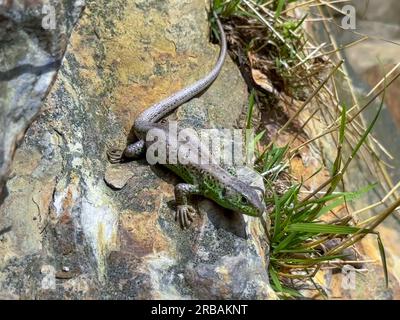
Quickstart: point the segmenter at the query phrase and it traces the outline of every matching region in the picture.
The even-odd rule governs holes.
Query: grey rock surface
[[[179,181],[172,173],[157,167],[151,167],[143,160],[115,165],[108,164],[106,150],[114,144],[123,147],[132,139],[130,132],[135,117],[151,104],[198,79],[211,69],[220,49],[209,42],[209,28],[204,0],[110,1],[88,1],[84,12],[72,35],[62,67],[40,115],[30,127],[15,155],[9,180],[7,184],[8,194],[0,208],[0,225],[12,228],[0,235],[0,296],[29,299],[40,298],[79,299],[83,298],[120,299],[251,298],[267,299],[275,297],[268,282],[268,242],[260,220],[227,211],[204,199],[192,199],[200,211],[190,229],[182,231],[174,219],[173,185]],[[228,58],[218,79],[202,96],[186,104],[174,117],[198,127],[232,127],[247,104],[247,89],[236,66]],[[248,171],[242,174],[249,177]]]
[[[65,51],[71,31],[83,8],[83,1],[75,0],[43,0],[37,1],[17,0],[0,1],[0,194],[5,192],[3,188],[9,173],[10,166],[16,146],[21,140],[25,131],[38,113],[55,77]]]

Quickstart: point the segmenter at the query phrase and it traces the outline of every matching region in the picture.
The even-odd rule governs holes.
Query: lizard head
[[[241,181],[237,180],[228,186],[223,187],[221,191],[220,195],[223,200],[222,205],[223,206],[234,211],[244,214],[258,217],[262,215],[265,211],[266,207],[260,194],[261,189],[256,188],[249,185]]]

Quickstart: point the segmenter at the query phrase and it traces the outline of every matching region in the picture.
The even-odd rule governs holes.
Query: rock
[[[274,295],[270,288],[267,284],[268,280],[265,273],[260,271],[263,267],[258,265],[259,261],[251,259],[247,254],[238,253],[237,256],[229,255],[223,257],[215,263],[200,263],[196,265],[188,265],[186,272],[187,281],[191,284],[198,297],[205,299],[267,299]]]
[[[118,166],[107,167],[105,174],[105,178],[104,179],[107,184],[111,187],[118,190],[123,188],[131,177],[135,174],[133,173],[128,171],[126,166],[116,165]]]
[[[400,11],[400,3],[395,0],[385,0],[387,1],[373,0],[366,1],[364,0],[352,0],[349,4],[353,5],[356,9],[357,17],[360,19],[371,22],[382,22],[386,24],[390,24],[394,27],[400,23],[398,12]],[[397,35],[400,36],[400,33]],[[400,31],[399,27],[398,30]]]
[[[13,161],[11,177],[7,184],[8,194],[0,208],[0,225],[11,226],[11,230],[3,234],[5,241],[0,242],[0,293],[4,296],[16,296],[20,298],[106,299],[115,298],[125,299],[274,298],[268,279],[268,242],[260,219],[231,213],[204,199],[192,199],[199,212],[190,229],[182,231],[174,219],[173,185],[179,181],[174,174],[158,167],[150,167],[143,159],[115,166],[108,163],[106,153],[108,146],[113,145],[122,148],[131,141],[130,130],[135,117],[150,105],[205,75],[212,67],[218,56],[219,47],[209,43],[209,27],[203,0],[167,0],[150,2],[145,0],[88,1],[86,9],[74,31],[60,71],[41,114],[30,127]],[[238,69],[228,57],[220,76],[204,94],[189,102],[172,117],[197,128],[233,128],[247,103],[247,89]],[[42,265],[52,266],[51,273],[41,274]],[[248,170],[242,176],[250,177]],[[67,265],[70,271],[62,270]]]
[[[0,1],[0,39],[1,43],[0,88],[0,195],[5,192],[3,188],[8,176],[11,162],[16,146],[21,140],[26,130],[34,118],[39,112],[45,97],[54,80],[66,48],[71,31],[82,10],[83,1],[75,0],[62,1],[58,0],[42,0],[36,1],[20,0]]]

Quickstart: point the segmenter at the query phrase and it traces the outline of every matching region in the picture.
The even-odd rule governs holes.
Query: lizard
[[[167,160],[164,165],[180,177],[185,182],[177,184],[174,188],[174,192],[176,203],[175,221],[178,221],[183,229],[189,227],[196,211],[188,202],[188,198],[192,195],[200,195],[209,199],[223,207],[246,215],[258,217],[262,215],[266,209],[265,205],[256,188],[242,181],[230,170],[221,166],[214,161],[206,163],[200,163],[197,158],[189,157],[184,161],[179,161],[172,163]],[[212,84],[219,74],[223,66],[227,51],[226,35],[217,14],[212,12],[219,30],[220,50],[219,56],[212,70],[200,80],[153,105],[141,113],[134,122],[133,128],[138,141],[127,146],[124,150],[112,149],[107,152],[110,163],[118,163],[125,159],[136,159],[144,155],[147,149],[153,142],[145,138],[151,130],[168,136],[167,143],[167,148],[171,148],[172,140],[164,123],[159,123],[162,119],[183,104],[204,91]],[[195,140],[189,143],[194,149],[198,149],[201,154],[208,154],[205,146]]]

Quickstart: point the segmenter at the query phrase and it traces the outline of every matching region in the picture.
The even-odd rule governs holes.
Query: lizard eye
[[[241,202],[244,204],[247,204],[248,203],[248,199],[246,197],[242,196],[241,198]]]

